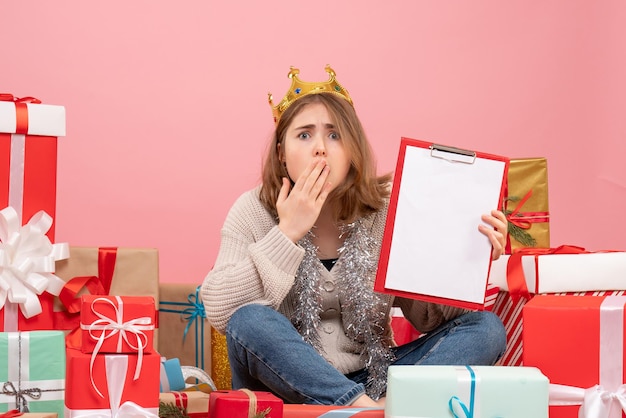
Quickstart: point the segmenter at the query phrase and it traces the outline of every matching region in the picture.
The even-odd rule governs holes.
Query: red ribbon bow
[[[98,249],[98,276],[78,276],[71,279],[67,282],[59,294],[59,299],[67,310],[55,313],[55,329],[69,329],[73,330],[66,336],[66,342],[68,346],[75,347],[80,347],[80,340],[81,336],[79,324],[80,319],[79,315],[81,307],[81,300],[80,295],[82,290],[85,289],[92,295],[109,295],[116,262],[117,248],[113,247],[103,247]]]
[[[28,134],[28,112],[27,103],[39,104],[42,102],[38,99],[33,97],[28,97],[18,98],[8,93],[0,93],[0,101],[9,101],[15,103],[16,111],[16,134]]]

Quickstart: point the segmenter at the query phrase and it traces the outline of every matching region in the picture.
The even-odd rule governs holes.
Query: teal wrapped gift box
[[[389,367],[385,411],[385,418],[430,417],[435,418],[466,417],[499,418],[548,418],[548,406],[549,380],[535,367],[477,366],[442,366],[414,365],[406,366],[398,365]]]
[[[56,412],[61,418],[64,413],[65,374],[65,334],[61,331],[32,331],[30,332],[0,332],[0,412],[16,409],[26,412]]]

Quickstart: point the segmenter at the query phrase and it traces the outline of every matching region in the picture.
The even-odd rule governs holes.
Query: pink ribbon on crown
[[[91,305],[91,310],[99,319],[90,324],[81,324],[81,328],[89,331],[90,337],[97,341],[92,354],[90,362],[90,376],[93,387],[100,396],[104,397],[95,384],[93,377],[93,365],[97,355],[105,340],[118,334],[117,348],[117,352],[121,352],[123,342],[138,352],[138,359],[134,375],[134,380],[138,379],[140,375],[143,358],[143,352],[147,345],[148,336],[142,331],[153,330],[154,326],[150,317],[145,317],[135,318],[125,322],[123,320],[123,302],[121,296],[114,296],[117,302],[117,306],[108,298],[102,297],[94,299]],[[95,306],[100,302],[111,305],[115,312],[115,318],[110,318],[98,311]],[[134,335],[136,340],[136,344],[132,343],[128,335]]]
[[[106,378],[109,397],[109,403],[110,409],[70,410],[66,407],[66,412],[65,417],[71,418],[158,418],[158,408],[145,408],[131,401],[121,402],[128,366],[128,355],[105,355],[105,360]]]
[[[581,405],[579,412],[579,418],[622,418],[622,411],[626,413],[626,385],[623,381],[624,320],[623,319],[626,296],[607,296],[602,303],[600,309],[600,339],[598,343],[600,348],[599,371],[599,384],[586,389],[567,385],[550,384],[549,403],[554,406]]]

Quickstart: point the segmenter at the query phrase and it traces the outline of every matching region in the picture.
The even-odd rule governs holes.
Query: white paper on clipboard
[[[482,215],[498,208],[506,166],[505,160],[475,157],[445,152],[408,144],[406,148],[397,198],[391,243],[389,247],[385,277],[385,288],[398,291],[483,305],[490,264],[491,244],[487,237],[478,231]]]

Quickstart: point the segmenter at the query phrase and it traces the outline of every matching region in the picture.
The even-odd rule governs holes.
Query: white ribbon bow
[[[117,307],[109,298],[101,297],[94,299],[91,305],[91,310],[99,319],[90,324],[81,324],[81,329],[87,329],[91,338],[97,341],[92,354],[90,364],[90,376],[92,384],[98,394],[103,397],[102,393],[98,389],[93,379],[93,365],[97,355],[105,340],[118,333],[117,352],[121,352],[122,348],[122,342],[125,341],[130,348],[137,350],[138,358],[133,380],[138,380],[141,371],[143,356],[143,352],[146,347],[149,339],[143,331],[148,330],[153,330],[154,326],[150,317],[145,317],[135,318],[126,322],[123,321],[123,299],[119,296],[115,296],[117,303]],[[95,307],[99,302],[111,304],[115,312],[115,318],[110,318],[103,314],[97,311]],[[137,344],[130,343],[129,334],[135,335]],[[93,331],[101,331],[97,336]]]
[[[549,404],[555,406],[570,406],[581,405],[578,416],[580,418],[610,418],[612,413],[621,418],[620,406],[622,411],[626,412],[626,384],[621,385],[616,391],[610,391],[606,390],[600,385],[596,385],[587,389],[571,386],[555,384],[550,384],[549,391]]]
[[[45,211],[40,211],[33,216],[26,225],[21,226],[20,218],[15,209],[9,206],[0,211],[0,310],[4,307],[7,301],[13,303],[18,304],[25,318],[30,318],[41,313],[43,309],[38,297],[45,291],[53,295],[58,295],[66,283],[54,274],[56,261],[69,258],[69,247],[68,243],[52,244],[46,235],[52,224],[52,219]]]

